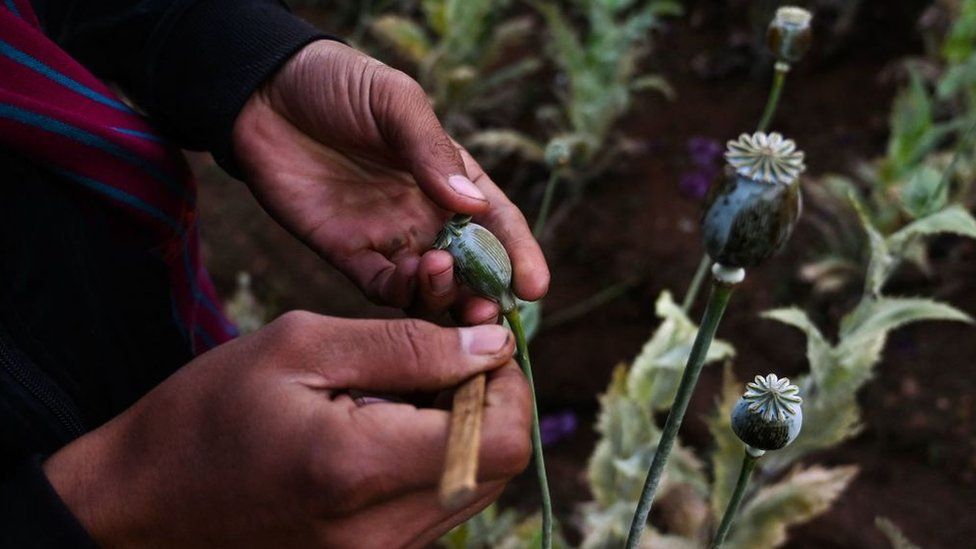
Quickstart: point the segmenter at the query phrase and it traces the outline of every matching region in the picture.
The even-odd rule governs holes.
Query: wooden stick
[[[465,382],[455,391],[445,462],[445,467],[440,486],[440,499],[442,506],[448,509],[456,509],[469,502],[475,491],[477,483],[478,460],[486,381],[484,374],[479,374]]]

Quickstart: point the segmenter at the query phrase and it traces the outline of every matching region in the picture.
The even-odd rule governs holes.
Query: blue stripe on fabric
[[[117,132],[126,135],[140,138],[157,143],[165,143],[165,140],[159,136],[150,133],[118,127],[113,127],[112,129]]]
[[[225,329],[228,323],[219,309],[199,287],[197,278],[190,260],[189,249],[189,241],[188,238],[184,244],[183,255],[184,268],[191,288],[191,292],[196,302],[200,303],[217,318]]]
[[[128,114],[134,114],[134,111],[122,102],[106,96],[76,81],[28,54],[21,51],[5,41],[0,40],[0,54],[32,70],[81,95],[99,103]],[[8,7],[15,9],[11,0],[7,0]]]
[[[5,3],[7,7],[12,13],[18,17],[22,17],[18,9],[12,0],[5,0]]]
[[[213,349],[216,345],[214,339],[200,326],[198,325],[194,327],[194,333],[203,340],[204,345],[208,348],[205,350]]]
[[[8,104],[0,104],[0,118],[7,118],[23,124],[34,126],[66,137],[101,150],[144,170],[150,175],[161,182],[186,201],[192,205],[193,201],[187,190],[172,179],[167,177],[154,167],[143,159],[120,146],[101,137],[56,119],[30,111]]]
[[[167,225],[181,236],[185,230],[177,221],[160,210],[141,199],[95,179],[62,169],[54,169],[55,172],[88,188],[143,212]]]

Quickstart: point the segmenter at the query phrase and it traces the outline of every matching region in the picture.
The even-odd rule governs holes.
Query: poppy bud
[[[766,376],[756,376],[754,381],[747,384],[747,389],[743,396],[738,400],[731,413],[731,426],[736,435],[751,449],[765,451],[781,449],[791,443],[799,434],[802,424],[802,399],[798,394],[800,389],[787,378],[780,379],[774,373]]]
[[[778,8],[767,30],[767,46],[780,62],[793,63],[801,59],[810,48],[812,37],[811,25],[812,14],[805,9],[793,6],[786,6]]]
[[[512,310],[515,306],[515,299],[511,289],[512,267],[510,259],[503,245],[491,232],[482,226],[471,222],[471,216],[458,214],[449,220],[437,238],[434,247],[448,251],[454,259],[454,273],[458,280],[480,295],[497,302],[503,314]]]
[[[702,220],[703,236],[706,250],[713,260],[727,267],[747,267],[754,266],[782,249],[791,234],[801,211],[801,200],[798,179],[804,168],[803,153],[797,149],[794,142],[777,133],[756,132],[752,135],[742,134],[738,140],[728,142],[725,156],[730,168],[729,173],[709,195]]]

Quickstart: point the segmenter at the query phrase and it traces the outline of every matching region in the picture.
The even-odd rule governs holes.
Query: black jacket
[[[119,414],[192,357],[173,320],[164,265],[134,243],[138,237],[86,214],[91,199],[43,168],[0,149],[0,548],[86,547],[95,545],[48,484],[39,465],[44,458],[74,439]],[[211,151],[219,160],[229,157],[231,124],[245,101],[288,57],[322,33],[290,14],[284,5],[274,0],[35,0],[33,5],[47,35],[104,80],[116,83],[146,111],[166,135],[185,148]]]

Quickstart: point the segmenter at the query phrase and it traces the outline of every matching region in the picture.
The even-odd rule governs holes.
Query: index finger
[[[491,205],[487,211],[477,216],[477,221],[493,232],[505,247],[511,258],[513,266],[513,289],[518,297],[530,301],[541,299],[548,291],[550,275],[546,260],[538,243],[534,237],[523,214],[497,186],[468,152],[463,147],[459,149],[468,175],[488,199]]]

